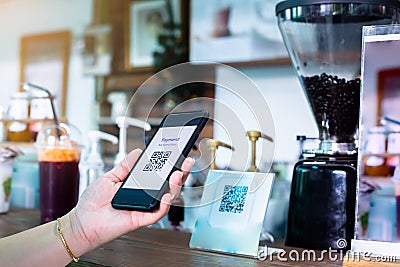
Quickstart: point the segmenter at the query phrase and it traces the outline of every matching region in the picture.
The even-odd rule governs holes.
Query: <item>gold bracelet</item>
[[[74,262],[78,262],[79,260],[79,258],[74,255],[70,249],[65,239],[61,230],[61,222],[60,218],[57,218],[56,223],[56,225],[57,231],[66,250],[69,255],[73,260]]]

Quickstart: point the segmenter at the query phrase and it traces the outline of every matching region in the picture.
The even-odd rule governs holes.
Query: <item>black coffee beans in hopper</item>
[[[317,75],[310,77],[306,77],[302,76],[303,85],[307,94],[321,135],[320,138],[324,140],[331,140],[340,143],[346,143],[353,142],[356,129],[358,125],[360,101],[360,79],[348,80],[323,73],[321,75]]]

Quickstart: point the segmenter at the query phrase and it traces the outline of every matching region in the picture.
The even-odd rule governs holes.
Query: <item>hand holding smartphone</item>
[[[192,112],[171,113],[164,117],[158,129],[134,166],[112,200],[112,206],[117,209],[135,210],[144,211],[151,211],[159,207],[161,197],[169,190],[168,179],[175,170],[179,170],[183,161],[187,156],[205,125],[208,119],[208,111],[194,111]]]

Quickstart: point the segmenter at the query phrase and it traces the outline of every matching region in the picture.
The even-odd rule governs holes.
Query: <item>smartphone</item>
[[[208,120],[208,112],[204,110],[198,111],[175,113],[171,113],[164,117],[159,127],[151,139],[149,143],[131,170],[112,200],[112,206],[117,209],[147,211],[152,211],[159,207],[161,197],[169,190],[169,178],[173,172],[180,169],[181,165],[195,143],[200,133]]]

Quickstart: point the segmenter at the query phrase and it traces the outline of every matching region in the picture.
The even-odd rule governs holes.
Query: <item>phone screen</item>
[[[159,128],[141,157],[127,179],[122,188],[127,189],[160,190],[168,176],[177,162],[183,151],[197,127],[196,125],[188,125],[190,126],[164,127]]]

